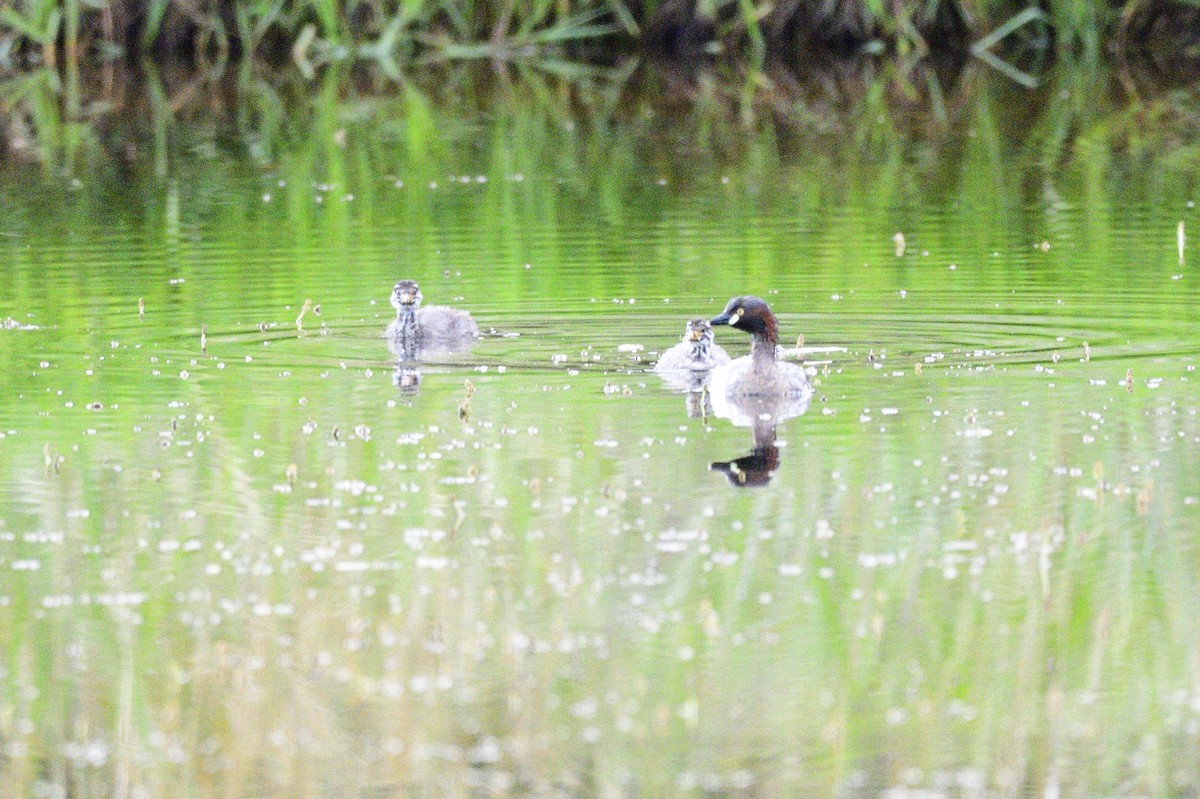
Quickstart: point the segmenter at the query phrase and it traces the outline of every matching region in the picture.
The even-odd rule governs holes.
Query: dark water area
[[[655,97],[671,76],[631,78],[615,68],[566,78],[538,69],[479,80],[459,73],[374,94],[352,75],[303,87],[242,74],[231,89],[147,76],[148,90],[79,118],[44,75],[9,116],[0,198],[0,500],[0,782],[18,795],[57,797],[500,796],[1186,797],[1200,792],[1200,454],[1197,94],[1191,87],[1129,93],[1117,72],[1052,69],[1032,91],[977,63],[949,79],[890,66],[789,90],[763,76],[748,90],[692,74],[686,102]],[[768,449],[753,429],[649,371],[692,317],[712,318],[737,294],[761,295],[777,314],[787,359],[810,367],[815,393],[804,413],[777,423]],[[399,362],[383,331],[396,315],[388,297],[399,278],[418,279],[427,302],[469,310],[485,335],[468,348]],[[749,342],[725,326],[716,341],[738,357]],[[744,479],[712,469],[736,460]]]

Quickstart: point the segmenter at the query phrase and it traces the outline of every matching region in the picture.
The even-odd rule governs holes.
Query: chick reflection
[[[706,418],[713,415],[712,404],[708,392],[700,390],[687,392],[685,401],[687,416],[690,418]]]
[[[419,392],[422,377],[419,365],[397,361],[392,377],[392,381],[395,388],[406,394],[415,394]]]
[[[754,447],[748,455],[728,461],[710,463],[710,470],[723,473],[731,485],[737,488],[766,486],[780,466],[780,452],[775,443],[777,426],[787,420],[803,414],[808,410],[812,397],[811,391],[797,396],[713,396],[712,406],[713,414],[740,427],[752,427]]]
[[[419,362],[420,354],[419,343],[414,339],[392,335],[393,330],[389,327],[385,335],[388,347],[395,359],[392,380],[394,387],[405,393],[418,393],[421,381],[421,374]]]
[[[396,336],[390,335],[390,328],[387,343],[395,359],[392,380],[394,387],[404,393],[415,394],[419,392],[422,378],[421,365],[430,358],[466,353],[476,339],[468,338],[423,341],[412,337]]]

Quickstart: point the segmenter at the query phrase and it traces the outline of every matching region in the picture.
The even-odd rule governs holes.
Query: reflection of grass
[[[576,459],[522,438],[503,441],[485,428],[464,434],[453,409],[459,386],[427,394],[413,416],[376,421],[379,446],[353,440],[342,450],[297,432],[307,413],[332,421],[367,388],[342,380],[311,396],[310,410],[250,407],[219,384],[182,395],[219,422],[178,425],[178,437],[209,433],[192,460],[122,426],[76,454],[56,482],[23,484],[25,516],[5,511],[15,531],[59,529],[69,544],[56,549],[25,541],[12,551],[44,561],[42,571],[9,580],[0,636],[9,659],[1,683],[31,745],[0,762],[8,786],[85,780],[102,797],[119,767],[154,795],[173,796],[172,786],[201,784],[209,795],[301,793],[339,788],[440,787],[502,771],[535,794],[583,780],[665,795],[690,781],[755,782],[763,795],[793,795],[798,788],[874,796],[889,786],[957,779],[1000,785],[1061,785],[1062,795],[1096,795],[1169,783],[1190,791],[1200,779],[1189,753],[1197,565],[1184,525],[1165,498],[1140,515],[1128,494],[1089,501],[1074,494],[1087,480],[1055,479],[1034,469],[1001,473],[1021,459],[1062,457],[1068,436],[1046,436],[1046,418],[1013,441],[970,450],[946,428],[942,442],[914,417],[881,439],[850,419],[831,419],[818,434],[826,446],[788,455],[789,490],[752,496],[716,491],[696,508],[641,502],[675,461]],[[623,412],[594,398],[574,400],[577,419],[561,434],[585,445],[599,433],[637,447]],[[1149,416],[1135,412],[1103,458],[1140,463],[1157,456]],[[109,744],[109,759],[67,775],[40,770],[81,739]],[[485,381],[473,409],[480,419],[534,423],[536,409],[512,416],[500,383]],[[136,605],[38,608],[44,597],[112,594],[137,591]],[[380,468],[390,458],[416,464],[415,452],[448,452],[437,471],[401,473]],[[916,452],[950,454],[921,468],[931,487],[901,479]],[[301,488],[289,496],[272,491],[286,461],[300,464]],[[249,461],[243,449],[250,429],[273,439],[266,460]],[[332,487],[348,477],[379,486],[383,503]],[[396,435],[433,425],[447,429],[397,452]],[[448,489],[438,479],[473,466],[485,480]],[[110,508],[106,516],[61,518],[52,508]],[[674,396],[670,414],[650,406],[647,424],[678,425]],[[462,437],[485,445],[478,456],[445,447]],[[382,571],[339,571],[337,563],[374,562]],[[683,552],[657,552],[658,538],[688,542]],[[4,463],[6,485],[21,471],[20,458]],[[98,553],[72,557],[70,545],[97,545]],[[154,463],[164,472],[158,484],[138,464]],[[1183,475],[1158,487],[1191,490]],[[868,402],[871,386],[847,390]],[[329,495],[340,507],[306,503]],[[378,511],[401,502],[399,517]]]
[[[397,132],[413,165],[437,161],[436,150],[465,135],[483,108],[520,126],[532,152],[546,145],[575,163],[561,165],[572,175],[603,184],[611,173],[594,162],[605,154],[601,132],[631,137],[630,143],[717,153],[735,159],[741,150],[762,157],[764,149],[746,142],[772,140],[779,155],[826,146],[825,136],[842,135],[875,158],[887,158],[918,145],[931,162],[960,148],[963,128],[975,114],[984,129],[993,129],[1051,169],[1068,159],[1073,148],[1100,136],[1099,146],[1136,153],[1171,152],[1179,164],[1193,160],[1195,132],[1200,126],[1200,101],[1193,84],[1176,88],[1149,83],[1134,64],[1114,73],[1091,59],[1068,63],[1043,75],[1046,83],[1033,94],[988,76],[981,62],[943,65],[903,60],[838,65],[800,75],[774,62],[757,71],[715,66],[712,70],[680,71],[672,64],[641,64],[631,59],[609,68],[592,68],[555,61],[526,62],[501,71],[439,66],[437,81],[405,78],[398,90],[379,91],[379,70],[365,82],[358,71],[329,70],[315,91],[305,82],[264,72],[245,60],[230,72],[186,76],[149,67],[142,75],[104,73],[37,71],[11,77],[0,84],[0,127],[12,153],[32,154],[53,169],[95,168],[101,162],[138,160],[146,148],[139,120],[148,120],[155,168],[165,177],[172,125],[214,113],[231,121],[237,145],[265,167],[292,137],[306,135],[298,119],[322,119],[320,135],[326,146],[342,150],[341,137],[361,121],[395,114],[380,130]],[[396,169],[396,164],[370,163],[368,169]],[[614,163],[626,157],[620,148],[611,148]],[[637,106],[654,110],[651,115],[638,114]]]
[[[552,186],[532,193],[520,176],[544,181],[548,174],[584,189],[597,208],[593,259],[620,243],[604,241],[603,225],[622,225],[639,212],[629,199],[629,185],[664,180],[677,191],[700,190],[705,181],[690,164],[697,157],[769,192],[782,190],[780,175],[802,163],[819,174],[839,174],[872,208],[887,209],[917,194],[968,196],[1004,215],[1026,197],[1040,200],[1057,182],[1094,174],[1097,210],[1103,207],[1105,169],[1075,168],[1073,164],[1096,165],[1115,155],[1153,160],[1182,176],[1195,161],[1200,101],[1194,89],[1116,93],[1100,68],[1054,71],[1042,93],[1045,109],[978,65],[950,76],[896,63],[804,83],[786,72],[762,72],[748,102],[742,94],[745,77],[706,73],[682,75],[629,65],[566,79],[528,67],[501,74],[458,68],[442,70],[428,85],[408,80],[398,93],[377,94],[333,70],[324,76],[316,94],[297,82],[270,80],[245,64],[226,82],[181,82],[169,73],[148,72],[142,83],[89,100],[98,83],[77,79],[83,99],[67,97],[57,74],[42,70],[0,84],[0,105],[11,150],[38,156],[52,173],[78,176],[86,186],[106,183],[113,170],[171,178],[192,204],[221,208],[210,187],[256,182],[236,163],[244,161],[263,173],[260,191],[278,196],[262,213],[286,214],[285,228],[300,242],[342,241],[358,213],[373,215],[401,181],[408,199],[397,208],[421,252],[433,253],[442,245],[425,234],[456,195],[416,190],[452,176],[488,176],[478,227],[505,240],[503,258],[529,262],[536,254],[519,234],[525,228],[554,230],[554,221],[575,213]],[[752,231],[759,223],[752,203],[736,202],[721,209],[732,230]],[[331,198],[354,193],[361,203],[330,202],[317,214],[303,187],[332,186]],[[1046,179],[1014,174],[1011,163],[1039,161]],[[815,207],[828,199],[806,194],[800,207]],[[830,241],[852,240],[864,231],[846,229]],[[138,198],[134,207],[151,209],[157,201]],[[197,160],[195,152],[234,156]],[[366,223],[363,236],[379,236],[374,225]],[[387,246],[367,238],[362,247]],[[681,253],[663,252],[664,263]]]

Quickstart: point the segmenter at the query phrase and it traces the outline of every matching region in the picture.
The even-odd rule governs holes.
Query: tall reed
[[[574,49],[578,58],[607,57],[613,48],[649,48],[690,55],[725,53],[745,63],[761,64],[770,56],[787,56],[800,43],[823,50],[910,53],[961,52],[993,33],[1004,31],[1004,46],[1045,48],[1052,40],[1060,53],[1100,54],[1107,42],[1123,47],[1155,36],[1164,55],[1184,58],[1200,37],[1200,8],[1187,0],[1131,0],[1095,3],[1078,0],[1053,0],[1035,5],[1023,0],[791,0],[475,0],[261,0],[151,0],[143,5],[127,0],[19,0],[0,9],[0,64],[57,63],[63,57],[105,58],[119,53],[152,52],[185,56],[201,63],[236,52],[277,60],[292,57],[306,73],[324,63],[346,60],[408,63],[418,58],[463,59],[510,59]],[[1005,24],[1037,11],[1038,25],[1008,31]],[[1176,32],[1166,39],[1158,35],[1165,29]]]

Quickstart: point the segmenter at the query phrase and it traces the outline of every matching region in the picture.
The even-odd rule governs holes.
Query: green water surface
[[[116,157],[102,140],[49,144],[40,163],[10,159],[0,172],[0,314],[21,326],[0,330],[0,775],[5,796],[67,797],[1195,797],[1200,795],[1200,224],[1194,156],[1133,143],[1112,116],[1086,117],[1053,148],[1030,152],[1026,128],[1053,126],[1053,109],[1030,123],[1016,107],[1071,96],[1069,83],[1025,99],[999,79],[976,79],[937,130],[880,121],[873,105],[787,131],[766,115],[741,123],[628,107],[601,125],[593,111],[517,88],[479,110],[402,89],[369,101],[333,85],[273,118],[251,102],[237,118],[159,120]],[[737,294],[760,294],[775,308],[788,347],[801,335],[817,387],[809,410],[779,427],[769,483],[748,488],[709,467],[751,454],[754,437],[646,370],[693,316],[713,317]],[[383,337],[393,282],[419,279],[427,301],[467,308],[488,335],[469,350],[398,367]],[[742,333],[720,327],[717,340],[736,356],[748,351]]]

